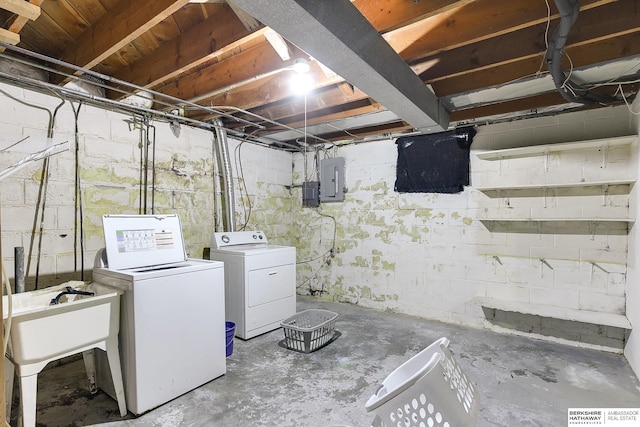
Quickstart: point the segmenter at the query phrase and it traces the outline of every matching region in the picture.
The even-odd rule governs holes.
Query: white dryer
[[[96,258],[93,280],[123,289],[119,340],[125,393],[128,409],[135,414],[144,413],[224,374],[226,370],[225,316],[224,301],[224,266],[222,262],[186,258],[179,217],[175,215],[104,215],[103,220],[106,248]],[[111,385],[100,372],[107,373],[106,358],[99,356],[97,366],[98,386],[109,394]]]
[[[272,245],[268,244],[267,238],[262,231],[241,231],[239,232],[217,232],[213,235],[210,255],[210,259],[224,262],[225,278],[225,303],[227,318],[236,324],[236,336],[246,340],[281,327],[280,322],[296,313],[296,247]]]

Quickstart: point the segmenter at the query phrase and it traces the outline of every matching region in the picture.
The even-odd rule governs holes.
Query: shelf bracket
[[[602,154],[603,152],[602,159],[602,168],[605,169],[607,165],[608,157],[609,144],[607,143],[601,147]]]
[[[601,206],[606,206],[607,204],[607,199],[609,188],[609,184],[605,184],[607,183],[603,184],[602,183],[603,201],[603,205]]]
[[[610,274],[610,272],[605,269],[601,266],[595,262],[591,261],[592,267],[598,268],[598,269],[607,274]]]
[[[594,268],[597,268],[603,272],[607,274],[609,274],[611,273],[598,264],[592,261],[589,261],[591,265],[590,278],[590,282],[592,282],[593,272],[594,274]]]
[[[547,194],[548,188],[546,187],[542,187],[543,203],[543,207],[546,208],[547,208]]]
[[[550,157],[550,149],[547,147],[545,150],[545,158],[544,169],[546,173],[549,169]]]
[[[546,266],[551,270],[554,270],[552,266],[543,258],[540,258],[540,277],[543,278],[543,267]]]

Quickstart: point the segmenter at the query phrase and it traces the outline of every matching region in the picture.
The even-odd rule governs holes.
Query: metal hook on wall
[[[541,279],[543,276],[543,267],[546,265],[550,270],[554,270],[554,269],[544,258],[540,258],[540,275]]]

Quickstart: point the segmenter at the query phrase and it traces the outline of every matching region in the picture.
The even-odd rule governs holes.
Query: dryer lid
[[[186,261],[187,257],[184,246],[180,220],[178,215],[103,215],[103,226],[105,242],[105,248],[109,268],[118,270],[123,269],[142,267],[149,267]]]

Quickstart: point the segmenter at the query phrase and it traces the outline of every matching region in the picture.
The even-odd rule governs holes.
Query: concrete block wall
[[[631,323],[635,327],[631,332],[624,353],[626,357],[637,376],[640,376],[640,331],[638,327],[640,323],[640,234],[637,223],[631,230],[629,234],[628,253],[627,263],[628,267],[628,272],[626,284],[626,314]],[[632,114],[629,115],[630,126],[640,138],[640,98],[637,97],[631,107]],[[640,186],[636,184],[631,194],[631,202],[632,214],[635,218],[637,214],[637,205],[640,194]],[[634,160],[636,164],[636,168],[640,169],[640,148],[637,144],[633,149],[631,156]]]
[[[103,214],[137,214],[141,204],[139,130],[131,130],[127,121],[132,117],[83,104],[78,115],[78,150],[83,204],[84,253],[80,253],[79,237],[76,233],[80,216],[76,211],[75,174],[76,141],[74,112],[70,103],[66,102],[58,110],[55,121],[53,142],[69,141],[69,150],[50,158],[42,234],[40,228],[42,210],[38,210],[43,161],[32,163],[0,183],[0,198],[2,261],[12,283],[14,274],[14,247],[24,246],[27,266],[27,291],[35,286],[36,267],[39,271],[38,288],[82,278],[82,260],[84,260],[84,280],[90,280],[95,254],[104,244],[101,219]],[[209,246],[214,228],[216,205],[214,197],[220,197],[220,186],[213,183],[218,179],[213,154],[213,133],[182,125],[179,137],[174,136],[166,122],[151,122],[155,129],[155,214],[180,214],[187,255],[201,259]],[[248,227],[263,229],[278,242],[285,244],[291,228],[287,225],[292,177],[291,154],[253,145],[230,140],[231,152],[241,156],[245,175],[234,170],[236,194],[247,184],[253,209]],[[5,152],[0,152],[0,170],[32,153],[45,148],[49,115],[61,102],[59,98],[6,85],[0,85],[0,121],[3,131],[0,137],[0,148],[3,149],[24,138],[29,138]],[[244,219],[241,200],[237,198],[237,213],[240,219]],[[149,189],[147,207],[151,214],[151,189]],[[40,235],[42,239],[40,257],[37,250]],[[149,185],[153,176],[149,173]]]
[[[282,245],[294,245],[295,236],[300,232],[291,227],[291,213],[294,204],[301,203],[292,199],[292,155],[288,152],[271,149],[228,138],[231,159],[231,165],[234,182],[234,192],[236,211],[236,230],[263,230],[270,243]]]
[[[264,230],[274,244],[296,245],[298,253],[298,291],[346,302],[474,326],[487,326],[483,311],[473,301],[474,297],[498,296],[503,299],[619,313],[625,311],[625,300],[631,291],[625,259],[629,236],[625,233],[568,233],[560,228],[555,233],[491,231],[480,221],[486,196],[473,187],[482,175],[476,174],[476,151],[627,135],[633,126],[625,106],[480,127],[472,149],[472,185],[457,195],[394,193],[396,145],[390,140],[338,147],[334,154],[346,158],[346,201],[322,204],[318,209],[302,207],[300,189],[304,176],[302,156],[230,140],[238,226]],[[138,131],[130,131],[123,115],[83,105],[79,118],[79,148],[83,193],[85,241],[84,266],[89,277],[95,251],[104,246],[100,217],[106,213],[137,213],[140,202]],[[156,122],[156,213],[180,213],[189,256],[201,257],[209,245],[211,233],[215,226],[215,198],[220,196],[212,150],[212,133],[183,126],[179,139],[172,134],[166,123]],[[53,140],[69,140],[72,150],[51,158],[40,267],[42,286],[78,277],[74,235],[75,219],[74,170],[75,142],[73,112],[68,102],[59,109]],[[2,182],[0,192],[3,262],[13,277],[13,246],[24,246],[27,253],[37,240],[40,215],[36,212],[42,161],[26,167]],[[0,119],[4,131],[0,139],[3,148],[28,135],[30,139],[0,155],[1,168],[42,147],[48,120],[46,111],[23,105],[6,95],[52,110],[61,102],[58,98],[1,85]],[[615,151],[608,160],[607,173],[635,173],[637,166],[626,161],[626,154]],[[609,207],[634,210],[634,195],[609,195]],[[553,207],[573,212],[573,204],[554,194],[548,201]],[[585,179],[598,179],[601,169],[583,167],[580,172]],[[591,334],[603,336],[621,341],[617,333],[596,331]],[[32,250],[28,275],[34,276],[35,254]],[[578,203],[585,203],[592,195],[577,195]],[[571,163],[585,163],[590,158],[576,157]],[[526,198],[523,205],[529,209],[536,203]],[[589,329],[582,327],[573,331],[576,337]],[[546,320],[539,330],[553,329]],[[314,179],[314,171],[307,171],[308,178]],[[315,164],[311,153],[307,165]],[[553,269],[539,262],[544,258]],[[635,150],[629,157],[638,158]]]
[[[531,230],[529,223],[524,234],[520,222],[504,222],[499,232],[505,234],[507,245],[485,245],[487,255],[498,257],[507,271],[506,286],[487,289],[487,296],[535,304],[551,305],[559,308],[576,309],[619,314],[625,314],[625,283],[628,225],[624,222],[629,216],[629,187],[611,195],[599,186],[594,188],[560,189],[552,188],[527,190],[523,198],[521,190],[502,190],[498,197],[490,197],[482,192],[478,203],[484,210],[480,212],[481,217],[527,220],[531,218],[556,219],[561,220],[551,230],[544,221],[536,224],[540,231]],[[474,156],[472,160],[473,183],[482,187],[491,186],[564,184],[635,179],[630,157],[631,145],[610,148],[606,153],[598,148],[554,153],[546,155],[498,160],[482,160]],[[562,221],[620,218],[620,223],[566,223]],[[508,290],[515,286],[518,292],[512,295]],[[487,222],[487,226],[491,231],[493,222]]]
[[[536,226],[528,230],[511,230],[506,226],[492,231],[480,221],[487,205],[503,211],[505,200],[491,199],[474,188],[485,180],[490,185],[496,171],[481,167],[475,153],[486,150],[603,138],[631,134],[629,114],[625,106],[581,113],[481,126],[472,146],[471,185],[459,194],[400,194],[393,191],[397,153],[394,141],[388,140],[338,147],[336,156],[345,157],[347,194],[343,203],[324,203],[318,208],[299,208],[295,226],[307,230],[305,238],[298,241],[299,252],[312,261],[298,268],[299,292],[320,293],[330,299],[475,326],[488,326],[483,310],[473,302],[475,297],[492,297],[526,303],[556,306],[561,314],[563,308],[625,314],[628,231],[627,223],[599,226],[594,232],[588,223],[581,228],[560,223],[540,232]],[[627,148],[610,150],[603,169],[602,156],[596,152],[562,154],[551,157],[547,176],[539,159],[526,159],[526,165],[506,165],[498,184],[506,175],[522,184],[532,183],[536,178],[564,182],[635,177],[637,166],[629,159],[631,151]],[[548,196],[546,209],[539,198],[522,197],[511,211],[528,215],[534,210],[547,215],[601,215],[603,197],[587,192],[569,197],[558,190]],[[560,338],[581,340],[607,347],[621,347],[623,334],[608,328],[588,328],[582,324],[541,319],[540,331],[563,327]],[[629,190],[606,196],[606,215],[629,216]],[[333,259],[326,253],[331,246],[332,222],[319,214],[332,215],[337,223],[336,253]],[[294,187],[301,184],[304,174],[302,156],[295,155]]]

